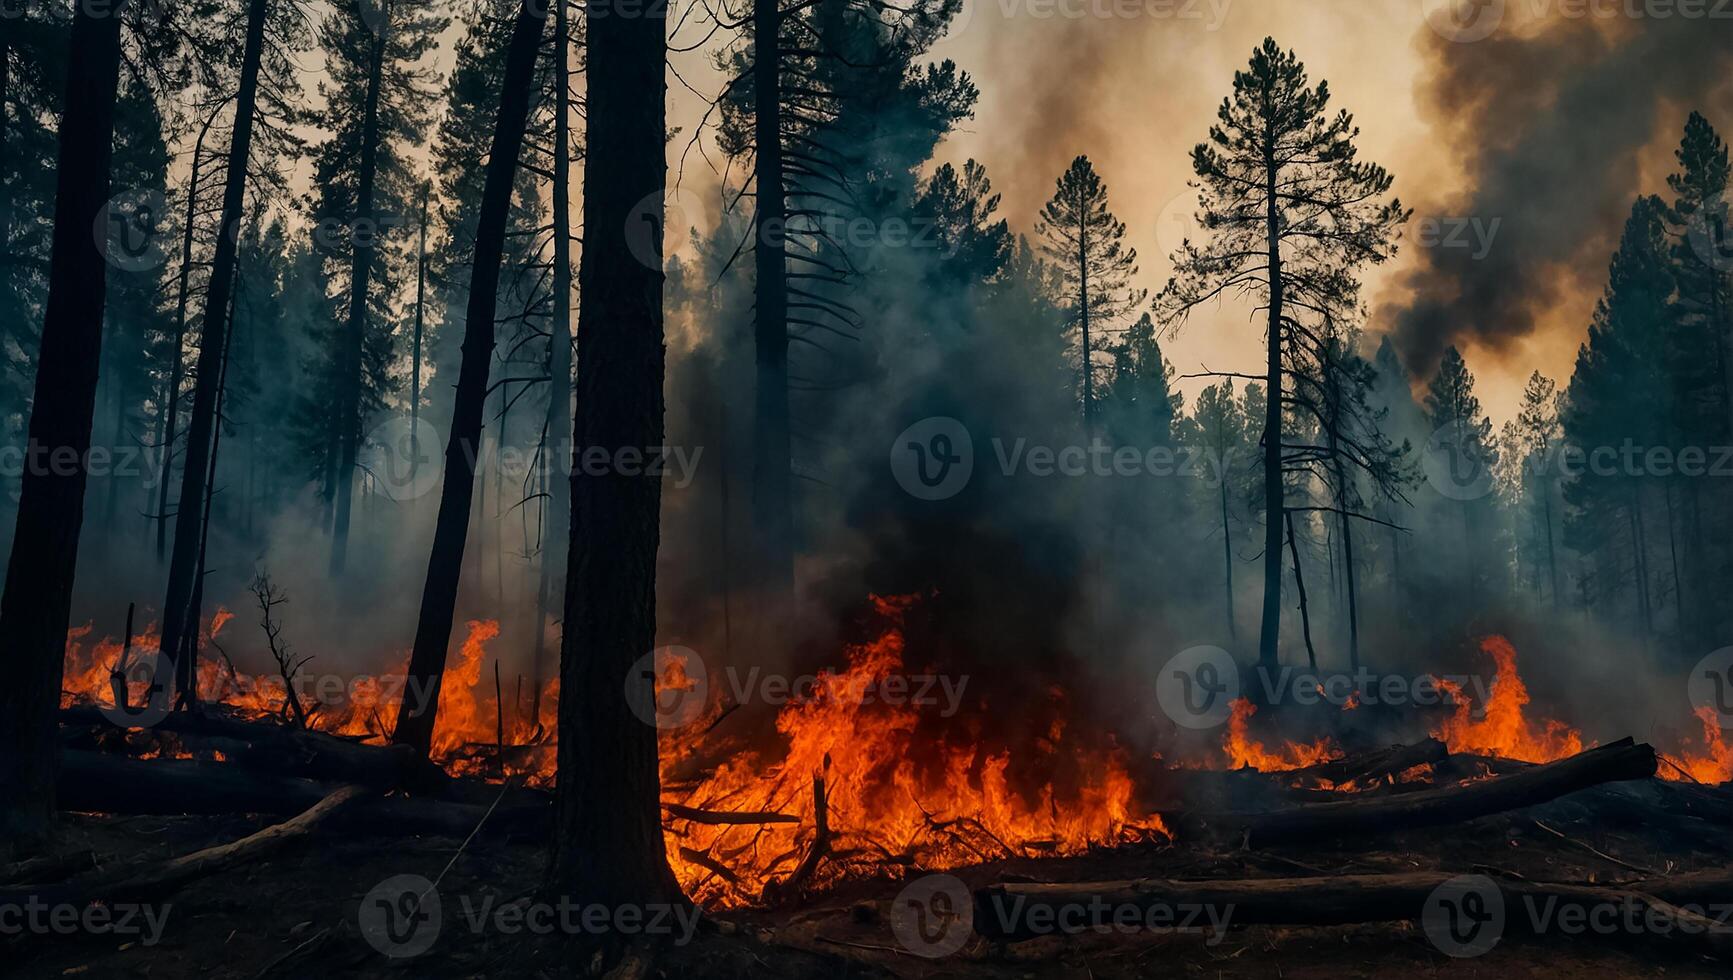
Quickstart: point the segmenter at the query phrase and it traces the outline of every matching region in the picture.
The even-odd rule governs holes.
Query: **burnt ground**
[[[22,977],[157,978],[354,977],[556,977],[583,974],[590,957],[566,940],[470,929],[462,909],[527,897],[537,888],[544,854],[539,841],[478,838],[463,849],[452,837],[357,838],[320,834],[258,864],[194,882],[169,897],[160,940],[148,946],[137,936],[23,934],[0,939],[0,975]],[[1380,977],[1727,978],[1728,966],[1694,954],[1681,943],[1648,937],[1509,936],[1482,957],[1452,960],[1433,947],[1417,925],[1407,923],[1320,928],[1230,927],[1223,936],[1168,930],[995,943],[973,936],[958,954],[931,961],[900,949],[886,916],[904,882],[889,878],[848,882],[790,909],[724,912],[706,918],[688,945],[660,945],[629,956],[626,974],[647,977],[1092,977],[1307,978]],[[1727,868],[1733,861],[1733,840],[1726,823],[1660,812],[1651,805],[1659,788],[1648,782],[1601,786],[1553,802],[1452,827],[1385,835],[1376,840],[1249,851],[1184,843],[1131,845],[1067,859],[1001,861],[953,871],[972,887],[1002,880],[1072,881],[1139,877],[1226,878],[1434,870],[1513,875],[1544,881],[1613,884],[1645,876]],[[272,822],[253,817],[73,817],[67,817],[61,849],[89,853],[99,866],[171,856],[244,836]],[[435,878],[451,863],[438,887],[443,911],[437,939],[426,953],[389,960],[363,939],[358,913],[364,896],[378,883],[401,873]]]

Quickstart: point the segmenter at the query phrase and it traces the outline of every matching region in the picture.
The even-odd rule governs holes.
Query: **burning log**
[[[1645,779],[1655,775],[1657,763],[1653,747],[1625,739],[1557,761],[1478,781],[1393,796],[1302,805],[1264,813],[1195,814],[1181,820],[1196,830],[1245,835],[1250,846],[1347,835],[1379,833],[1462,822],[1555,799],[1584,788],[1614,781]]]
[[[1443,871],[1264,879],[1186,880],[1150,879],[1069,883],[999,883],[974,892],[974,930],[987,938],[1007,940],[1029,939],[1055,932],[1035,925],[1062,922],[1069,931],[1087,931],[1097,923],[1077,920],[1076,910],[1098,910],[1108,916],[1117,908],[1143,911],[1231,907],[1234,924],[1322,926],[1419,920],[1434,891],[1457,877]],[[1691,903],[1704,896],[1704,887],[1730,884],[1728,873],[1719,870],[1711,876],[1650,879],[1618,887],[1597,887],[1502,878],[1494,882],[1505,902],[1551,903],[1554,908],[1618,905],[1632,909],[1645,920],[1653,916],[1682,927],[1662,934],[1665,938],[1699,942],[1710,952],[1733,957],[1733,928],[1671,903]],[[1506,925],[1525,926],[1530,917],[1511,914]],[[1725,901],[1729,894],[1722,889],[1718,901]]]
[[[339,812],[368,793],[366,788],[354,785],[337,788],[293,818],[227,844],[216,846],[141,867],[110,872],[98,872],[57,884],[0,891],[0,908],[36,901],[52,904],[87,904],[94,901],[138,900],[167,894],[191,882],[238,865],[252,863],[294,841],[307,836],[331,820]]]
[[[1347,784],[1366,785],[1386,777],[1393,777],[1421,765],[1438,765],[1449,757],[1448,747],[1439,740],[1428,738],[1409,745],[1395,745],[1296,770],[1294,775],[1331,783],[1339,786]]]
[[[755,812],[743,811],[737,812],[709,810],[665,802],[661,806],[674,818],[702,824],[723,826],[732,825],[799,824],[799,816],[774,812]]]
[[[173,713],[156,723],[152,730],[173,733],[189,746],[196,746],[201,739],[223,740],[214,744],[238,765],[264,772],[382,788],[401,787],[419,791],[435,791],[449,779],[442,768],[401,745],[367,745],[325,733],[262,722],[243,721],[207,714]],[[113,728],[98,708],[63,708],[59,717],[64,730]]]

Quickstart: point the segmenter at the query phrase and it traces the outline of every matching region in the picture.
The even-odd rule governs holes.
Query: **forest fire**
[[[770,902],[786,890],[822,887],[852,875],[946,868],[1007,857],[1073,855],[1103,846],[1174,836],[1160,814],[1140,807],[1127,751],[1087,748],[1057,720],[1026,750],[991,746],[979,737],[978,719],[948,717],[936,736],[918,706],[864,696],[905,671],[905,620],[917,597],[870,597],[876,635],[845,647],[846,668],[818,673],[811,692],[779,708],[773,745],[715,753],[710,734],[727,712],[718,696],[692,724],[662,733],[664,825],[670,860],[688,894],[714,908]],[[543,693],[538,710],[526,703],[521,679],[508,688],[488,666],[489,645],[501,635],[497,620],[473,620],[446,672],[440,694],[432,757],[454,776],[515,777],[533,786],[552,786],[558,685]],[[1517,669],[1515,648],[1503,637],[1489,636],[1480,644],[1496,668],[1485,705],[1476,704],[1458,683],[1439,681],[1455,707],[1431,733],[1453,752],[1543,764],[1577,754],[1586,745],[1580,731],[1554,719],[1528,719],[1529,693]],[[1233,702],[1215,766],[1280,774],[1343,760],[1343,747],[1328,734],[1309,742],[1251,732],[1257,706],[1243,697]],[[143,660],[154,656],[148,627],[127,646],[109,639],[92,642],[89,626],[74,631],[68,643],[64,703],[112,704],[113,668],[128,657],[128,701],[138,704],[148,693]],[[218,644],[233,615],[218,609],[202,638],[218,654],[200,660],[200,690],[245,718],[287,718],[285,687],[278,679],[237,672]],[[402,699],[389,695],[390,679],[401,675],[402,659],[394,673],[349,681],[346,700],[309,707],[309,728],[364,741],[381,741],[392,728]],[[1733,777],[1733,755],[1712,715],[1704,710],[1701,739],[1687,739],[1663,777],[1717,784]],[[674,656],[662,666],[659,690],[689,686],[688,663]],[[1315,779],[1307,785],[1344,794],[1376,789],[1382,781]],[[145,757],[199,758],[166,734]],[[1392,784],[1430,781],[1433,766],[1420,763],[1384,779]]]
[[[500,775],[500,764],[477,753],[475,746],[533,747],[553,731],[558,687],[557,678],[545,691],[537,720],[518,683],[512,688],[519,696],[502,719],[493,678],[483,678],[489,643],[501,633],[498,620],[470,620],[465,637],[443,679],[431,756],[455,775]],[[128,705],[141,705],[149,695],[157,657],[155,624],[148,624],[125,643],[106,637],[92,642],[90,624],[69,631],[62,689],[62,707],[84,702],[112,708],[118,675],[125,678]],[[401,682],[408,659],[404,654],[383,675],[342,678],[339,697],[320,697],[322,681],[298,676],[295,689],[308,710],[308,728],[335,735],[381,741],[392,731],[403,697]],[[217,643],[235,614],[219,607],[201,633],[201,648],[217,651],[200,657],[197,680],[202,698],[221,703],[242,718],[289,718],[288,685],[279,677],[237,670]],[[516,756],[529,762],[528,769],[509,769],[534,785],[552,785],[553,753],[522,750]]]
[[[823,834],[832,861],[801,884],[844,876],[852,863],[884,867],[943,868],[1002,857],[1075,854],[1099,846],[1169,834],[1160,815],[1137,810],[1133,783],[1119,754],[1091,755],[1068,744],[1062,726],[1055,725],[1038,744],[1045,759],[1020,759],[972,740],[923,743],[917,734],[918,708],[869,702],[861,694],[904,669],[903,617],[914,597],[874,597],[872,603],[885,628],[875,639],[848,647],[846,671],[820,674],[814,695],[783,707],[775,726],[787,745],[780,758],[754,752],[726,762],[689,789],[680,789],[682,805],[699,810],[781,814],[799,821],[724,826],[676,817],[668,832],[670,852],[682,884],[699,900],[726,906],[756,900],[782,876],[801,877],[800,860]],[[1071,772],[1065,791],[1049,780],[1031,793],[1014,787],[1013,765]],[[665,751],[665,771],[681,757]]]
[[[694,781],[674,774],[723,708],[717,703],[697,723],[663,735],[665,802],[676,805],[666,827],[671,862],[690,895],[711,906],[733,906],[761,900],[798,869],[802,856],[811,852],[824,807],[826,867],[801,876],[803,886],[822,885],[861,870],[950,867],[998,857],[1075,854],[1097,847],[1170,835],[1159,814],[1139,811],[1125,754],[1079,749],[1058,722],[1037,742],[1040,758],[1024,759],[969,738],[963,721],[939,743],[917,733],[921,708],[862,696],[904,670],[903,616],[914,596],[871,599],[883,630],[875,639],[848,647],[846,670],[820,673],[811,696],[784,705],[777,717],[778,748],[740,753]],[[500,635],[497,620],[474,620],[444,677],[432,757],[454,775],[519,776],[532,785],[551,785],[557,685],[543,694],[538,726],[524,706],[501,719],[493,680],[484,669],[489,643]],[[350,685],[348,702],[312,711],[309,726],[333,734],[373,738],[391,730],[399,704],[383,696],[379,679],[365,678]],[[250,677],[208,658],[201,661],[201,689],[247,716],[286,717],[284,686],[272,679]],[[64,702],[110,703],[110,673],[122,645],[107,639],[91,644],[86,626],[68,646]],[[684,684],[684,662],[674,658],[658,679],[659,688]],[[762,822],[706,823],[705,814],[769,816]],[[1015,770],[1063,773],[1030,789]],[[132,649],[154,657],[148,630],[133,639]],[[147,681],[139,677],[128,684],[133,703],[146,696]],[[492,749],[502,736],[506,759],[503,766]],[[212,628],[219,635],[230,617],[220,613]]]

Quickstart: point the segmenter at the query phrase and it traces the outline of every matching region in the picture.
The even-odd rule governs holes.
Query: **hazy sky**
[[[966,0],[964,14],[932,54],[954,60],[975,78],[982,92],[976,116],[940,148],[940,161],[980,160],[1003,198],[1001,212],[1018,232],[1032,232],[1036,211],[1053,192],[1054,180],[1079,152],[1088,155],[1109,186],[1110,200],[1139,255],[1141,284],[1155,291],[1169,275],[1168,256],[1190,229],[1196,199],[1187,186],[1190,148],[1204,138],[1233,76],[1267,34],[1298,52],[1315,79],[1329,80],[1336,106],[1356,114],[1363,158],[1382,163],[1396,175],[1396,193],[1427,219],[1461,187],[1464,162],[1425,95],[1428,59],[1451,47],[1427,22],[1444,0]],[[1543,328],[1497,352],[1469,348],[1465,352],[1480,381],[1482,402],[1496,421],[1512,415],[1522,383],[1534,368],[1565,383],[1592,309],[1598,283],[1576,291],[1549,311]],[[1230,304],[1196,319],[1165,347],[1181,374],[1209,369],[1259,371],[1262,329],[1246,305]],[[1382,331],[1389,305],[1402,297],[1396,284],[1418,244],[1412,225],[1395,266],[1369,275],[1365,297],[1374,312],[1371,332]],[[690,92],[671,81],[671,121],[691,131],[704,107]],[[1475,215],[1463,238],[1494,234],[1502,215]],[[688,56],[681,73],[696,86],[703,67]],[[1657,128],[1676,135],[1683,116]],[[1665,141],[1656,143],[1658,164],[1666,164]],[[688,154],[687,178],[702,166]],[[1186,382],[1188,394],[1208,382]],[[1650,191],[1661,191],[1659,168]]]
[[[1368,276],[1365,298],[1372,311],[1369,332],[1381,333],[1401,300],[1403,271],[1415,264],[1422,220],[1459,216],[1474,222],[1460,229],[1461,245],[1473,250],[1525,216],[1451,212],[1475,151],[1444,117],[1434,63],[1462,53],[1427,21],[1452,0],[965,0],[964,12],[932,55],[952,59],[975,78],[981,93],[976,116],[940,148],[939,161],[981,160],[1002,199],[1001,213],[1017,232],[1032,232],[1036,211],[1053,192],[1054,180],[1078,153],[1088,155],[1109,187],[1110,201],[1139,256],[1141,285],[1156,291],[1169,275],[1168,255],[1189,231],[1196,198],[1188,188],[1190,147],[1202,140],[1234,76],[1266,34],[1299,53],[1315,80],[1329,80],[1335,105],[1356,115],[1362,158],[1383,164],[1396,176],[1395,192],[1417,211],[1395,264]],[[1565,384],[1627,203],[1620,201],[1580,236],[1589,253],[1580,281],[1567,283],[1537,317],[1538,329],[1495,350],[1466,345],[1465,353],[1480,382],[1481,400],[1497,422],[1513,414],[1522,383],[1535,368]],[[670,178],[681,181],[676,203],[689,222],[704,228],[714,219],[715,154],[687,148],[721,79],[711,69],[707,48],[670,56],[669,121],[682,132],[669,146]],[[1164,347],[1179,371],[1260,370],[1262,330],[1247,304],[1228,304],[1195,319]],[[1604,37],[1643,28],[1615,15],[1562,22],[1555,0],[1481,0],[1505,12],[1497,40],[1554,26]],[[1628,168],[1639,172],[1632,192],[1660,193],[1684,115],[1669,108]],[[691,12],[672,42],[676,48],[696,44],[712,29],[701,12]],[[1541,67],[1527,82],[1519,66],[1515,81],[1543,100],[1550,92]],[[455,24],[436,60],[448,66]],[[673,0],[673,20],[679,21],[692,0]],[[1207,382],[1185,382],[1188,395]],[[1702,29],[1733,30],[1725,22]]]

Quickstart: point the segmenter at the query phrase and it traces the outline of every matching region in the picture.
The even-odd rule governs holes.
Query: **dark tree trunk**
[[[226,99],[206,119],[195,142],[188,188],[188,199],[182,235],[181,268],[177,292],[176,317],[168,380],[161,409],[165,422],[159,442],[160,462],[159,472],[155,546],[157,559],[160,563],[166,556],[166,534],[169,518],[169,498],[175,444],[178,433],[178,413],[184,369],[183,358],[191,282],[193,240],[204,140],[222,107],[228,103]]]
[[[1087,435],[1094,420],[1093,372],[1089,306],[1087,246],[1087,229],[1088,213],[1086,208],[1079,208],[1080,218],[1078,225],[1078,244],[1079,308],[1081,343],[1082,407],[1085,431]]]
[[[771,615],[761,618],[760,635],[767,639],[779,633],[776,622],[794,596],[791,426],[788,388],[787,275],[784,233],[786,214],[783,155],[781,143],[780,12],[777,0],[753,0],[755,121],[755,277],[756,419],[754,441],[753,507],[762,560],[760,572]]]
[[[1358,642],[1359,634],[1357,586],[1357,575],[1354,563],[1353,541],[1350,516],[1345,511],[1340,514],[1340,526],[1343,537],[1343,559],[1347,592],[1349,627],[1349,646],[1350,668],[1357,671],[1360,663]]]
[[[215,478],[222,433],[221,419],[226,396],[226,376],[233,336],[237,291],[231,297],[224,324],[225,352],[219,375],[216,415],[219,423],[214,429],[206,479],[207,490],[202,505],[199,522],[200,536],[189,626],[183,646],[184,655],[176,657],[177,676],[176,681],[180,707],[197,712],[200,707],[197,669],[199,654],[199,624],[203,620],[204,592],[211,511],[215,495]]]
[[[514,179],[528,115],[534,64],[547,14],[544,2],[525,0],[516,18],[509,49],[477,226],[462,355],[445,460],[444,481],[408,673],[409,690],[425,691],[426,703],[404,705],[393,738],[426,754],[430,747],[465,550],[488,385],[489,366],[495,343],[496,302]]]
[[[423,185],[418,232],[416,308],[412,344],[412,371],[410,449],[410,480],[412,484],[417,474],[420,460],[419,439],[419,403],[421,399],[423,343],[425,315],[425,292],[428,261],[426,243],[429,187]]]
[[[666,858],[660,815],[657,729],[630,709],[653,704],[652,678],[632,670],[655,642],[655,569],[659,538],[660,481],[639,476],[579,473],[572,478],[572,546],[562,642],[556,816],[549,885],[558,894],[613,906],[684,901]],[[588,30],[587,150],[582,208],[585,243],[579,267],[578,380],[575,444],[615,449],[661,445],[664,432],[663,270],[638,261],[626,246],[627,223],[645,220],[640,202],[656,202],[649,217],[658,261],[665,176],[664,20],[657,16],[621,17],[627,0],[592,0]]]
[[[338,409],[338,468],[335,486],[334,523],[329,568],[333,576],[341,575],[345,566],[361,420],[360,413],[369,283],[375,251],[374,203],[379,141],[379,112],[386,36],[382,29],[373,35],[364,112],[355,222],[350,231],[352,257],[350,297],[342,358],[341,394]]]
[[[1642,496],[1640,487],[1632,490],[1628,511],[1633,542],[1633,571],[1638,591],[1639,608],[1645,651],[1649,648],[1653,627],[1653,603],[1651,594],[1645,524],[1642,512]]]
[[[1275,669],[1279,663],[1279,645],[1282,573],[1280,563],[1285,502],[1282,466],[1282,316],[1284,297],[1278,223],[1277,167],[1272,157],[1266,152],[1266,231],[1269,271],[1266,366],[1267,403],[1263,443],[1265,510],[1264,571],[1264,594],[1259,646],[1259,663],[1262,668]]]
[[[1318,666],[1310,628],[1309,609],[1308,599],[1303,577],[1303,573],[1291,511],[1283,510],[1287,531],[1287,541],[1292,560],[1301,616],[1303,638],[1306,647],[1309,667],[1315,671]]]
[[[545,678],[545,645],[549,619],[555,615],[555,595],[562,595],[570,525],[571,433],[574,419],[571,395],[571,305],[572,285],[570,207],[570,73],[568,61],[571,43],[568,5],[562,1],[555,5],[556,33],[555,83],[556,89],[552,196],[554,253],[553,279],[554,299],[549,352],[549,402],[544,422],[543,465],[548,476],[539,573],[531,722],[540,719],[541,692]]]
[[[1687,634],[1687,605],[1685,601],[1685,583],[1682,575],[1676,529],[1677,520],[1673,500],[1673,482],[1667,482],[1663,487],[1669,556],[1673,583],[1676,625],[1680,638]]]
[[[1560,590],[1558,569],[1554,543],[1552,508],[1552,488],[1543,480],[1540,485],[1543,504],[1543,519],[1545,526],[1545,536],[1546,558],[1552,595],[1552,603],[1555,610],[1560,604]]]
[[[1230,638],[1237,638],[1236,614],[1234,597],[1233,574],[1233,555],[1229,519],[1227,480],[1224,472],[1219,488],[1221,525],[1223,537],[1225,588],[1225,606]]]
[[[216,423],[216,407],[221,370],[226,348],[224,316],[234,284],[234,273],[244,198],[269,0],[251,0],[227,171],[221,221],[201,325],[200,349],[178,506],[167,593],[161,613],[163,623],[159,650],[178,651],[183,641],[195,581],[202,522],[197,519],[203,503],[211,443]]]
[[[28,436],[27,464],[22,475],[16,528],[0,612],[0,662],[7,676],[0,688],[0,841],[40,836],[50,825],[54,808],[57,752],[55,725],[80,533],[100,359],[107,264],[93,232],[109,194],[121,27],[119,16],[96,16],[80,4],[72,25],[66,96],[61,124],[49,287]]]

